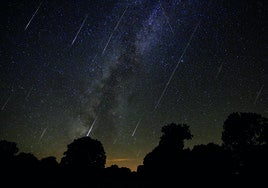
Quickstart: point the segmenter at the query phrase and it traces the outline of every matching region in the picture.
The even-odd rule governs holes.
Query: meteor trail
[[[132,134],[132,138],[134,136],[139,125],[142,119],[141,117],[137,124]]]
[[[27,101],[33,89],[33,85],[27,94],[25,98]]]
[[[136,157],[139,157],[141,153],[141,150],[139,150],[136,155]]]
[[[167,89],[179,65],[183,57],[187,50],[190,45],[194,35],[195,35],[196,32],[201,22],[201,18],[195,27],[188,41],[188,42],[185,47],[182,54],[181,55],[177,64],[173,70],[172,74],[171,74],[169,79],[165,86],[165,87],[162,92],[158,100],[156,106],[155,104],[154,112],[157,109]]]
[[[223,66],[223,61],[218,69],[218,71],[216,75],[216,80],[219,75],[221,71]]]
[[[117,137],[115,140],[114,138],[113,145],[117,142]]]
[[[258,92],[254,102],[255,105],[263,89],[264,85],[262,85],[262,86]]]
[[[25,27],[24,31],[26,31],[31,22],[37,13],[41,6],[43,2],[42,0],[34,13],[29,21]]]
[[[172,33],[174,34],[174,31],[169,21],[169,19],[165,12],[165,10],[162,5],[161,1],[159,0],[159,3],[162,10],[163,14],[164,15],[169,26]]]
[[[93,127],[96,122],[98,118],[98,117],[97,115],[91,126],[86,135],[88,137],[93,128]]]
[[[84,25],[84,24],[87,19],[88,15],[87,14],[83,21],[81,25],[74,38],[71,45],[72,46],[76,40],[77,37],[81,30]]]
[[[46,127],[43,131],[40,137],[39,142],[40,142],[44,135],[48,127]]]
[[[1,109],[3,111],[8,103],[11,97],[11,94],[3,105]]]
[[[105,53],[106,49],[109,44],[112,37],[114,33],[117,29],[124,15],[128,8],[128,6],[127,6],[124,11],[117,23],[110,35],[108,40],[102,52],[102,55]]]

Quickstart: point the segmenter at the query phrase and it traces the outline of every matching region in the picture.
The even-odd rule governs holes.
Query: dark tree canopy
[[[203,145],[203,144],[194,146],[191,152],[191,160],[190,162],[192,166],[193,170],[192,174],[201,177],[209,176],[210,177],[218,176],[221,174],[231,174],[232,164],[231,159],[229,153],[225,150],[224,150],[222,146],[212,143],[208,143],[207,145]]]
[[[240,150],[249,149],[254,146],[256,146],[267,145],[268,141],[268,119],[258,114],[254,113],[239,113],[238,112],[230,114],[224,123],[222,136],[223,146],[231,150]]]
[[[160,139],[159,145],[151,152],[146,155],[143,162],[144,165],[139,167],[139,171],[142,171],[147,174],[155,174],[160,175],[164,172],[167,173],[171,173],[179,168],[183,171],[188,168],[184,164],[189,152],[188,150],[183,150],[184,144],[184,140],[188,140],[192,138],[190,131],[188,126],[184,124],[176,124],[172,123],[162,127],[162,132],[163,134]]]
[[[189,128],[190,127],[185,124],[178,124],[172,123],[165,126],[163,126],[161,131],[163,134],[160,139],[159,146],[165,145],[164,146],[169,148],[171,148],[170,147],[179,149],[183,149],[184,145],[184,140],[188,140],[192,138],[193,136],[190,132]]]
[[[26,153],[22,152],[20,153],[16,156],[16,160],[18,165],[25,168],[34,167],[38,165],[39,161],[32,153]]]
[[[106,174],[113,177],[120,176],[126,176],[131,174],[131,170],[129,168],[123,167],[119,168],[118,165],[114,165],[116,164],[112,165],[111,166],[106,168]]]
[[[81,137],[83,138],[76,139],[70,144],[67,146],[68,148],[66,152],[64,152],[64,156],[61,161],[61,164],[65,166],[80,167],[82,167],[105,168],[106,159],[106,155],[103,147],[100,141],[93,139],[89,137]]]
[[[11,157],[15,155],[19,150],[17,147],[17,143],[13,142],[10,142],[5,140],[1,140],[0,143],[0,157]]]
[[[56,158],[57,157],[52,156],[47,157],[43,158],[42,158],[40,162],[43,163],[48,164],[51,165],[49,164],[57,165],[58,164]]]
[[[40,164],[42,167],[49,168],[56,168],[58,165],[58,161],[57,163],[56,157],[52,156],[47,157],[43,158],[42,158],[40,162]]]
[[[51,156],[39,160],[32,154],[23,152],[16,154],[18,151],[17,144],[13,142],[9,142],[4,140],[0,141],[0,164],[2,175],[2,184],[12,187],[36,187],[36,182],[42,182],[41,187],[87,187],[90,185],[92,187],[171,187],[187,184],[195,182],[200,186],[200,182],[219,182],[223,183],[235,180],[239,180],[254,179],[254,184],[267,174],[268,164],[268,130],[267,119],[258,114],[252,113],[231,113],[224,123],[222,136],[223,144],[219,145],[212,143],[196,145],[191,149],[184,147],[184,142],[193,138],[188,125],[184,124],[177,124],[173,123],[163,126],[161,130],[162,134],[158,145],[144,157],[143,165],[138,166],[137,172],[132,172],[128,168],[115,165],[105,168],[106,156],[104,149],[100,141],[87,137],[76,139],[68,145],[60,164],[59,165],[55,157]]]

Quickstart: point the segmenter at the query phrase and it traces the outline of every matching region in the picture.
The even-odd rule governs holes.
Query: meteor
[[[25,98],[27,101],[33,89],[33,86],[32,86],[26,96]]]
[[[94,125],[96,122],[98,118],[98,117],[97,115],[91,126],[86,135],[88,137],[92,130],[94,126]]]
[[[178,62],[173,70],[172,74],[170,75],[169,79],[164,88],[154,108],[154,112],[157,109],[162,99],[165,94],[168,87],[172,79],[173,78],[176,71],[182,59],[191,43],[192,40],[201,22],[201,18],[195,27],[185,47],[182,54],[181,55]]]
[[[48,127],[46,127],[43,131],[40,137],[39,142],[40,142],[44,135]]]
[[[223,66],[223,61],[218,69],[218,71],[216,75],[216,80],[219,75],[221,71]]]
[[[165,17],[170,29],[173,34],[174,34],[174,31],[169,21],[169,19],[167,15],[166,14],[165,10],[162,5],[161,1],[159,0],[159,3],[162,10],[163,14]]]
[[[37,13],[41,6],[43,2],[42,0],[34,13],[31,18],[28,22],[26,26],[25,27],[24,31],[26,31],[31,22]]]
[[[5,103],[3,105],[1,109],[3,111],[8,103],[11,97],[11,94],[7,99]]]
[[[254,102],[255,105],[263,89],[264,85],[262,85],[262,86],[258,92]]]
[[[142,119],[143,118],[140,118],[132,134],[132,138],[134,136],[139,125]]]
[[[127,6],[124,11],[117,23],[109,37],[109,38],[102,52],[102,55],[105,53],[106,49],[109,44],[112,37],[114,33],[117,29],[120,23],[128,8],[128,6]]]
[[[162,99],[165,94],[168,87],[177,69],[179,65],[182,60],[182,59],[191,43],[194,36],[196,32],[198,27],[199,27],[202,19],[200,19],[196,25],[186,45],[180,57],[178,62],[173,70],[171,75],[170,75],[169,79],[164,88],[154,108],[153,113],[156,111]],[[144,115],[144,113],[138,122],[132,134],[132,138],[134,136],[139,125],[143,118]]]
[[[80,27],[75,36],[71,44],[71,47],[73,45],[76,40],[76,39],[79,34],[87,19],[88,15],[87,14],[83,21],[81,25],[80,26]]]

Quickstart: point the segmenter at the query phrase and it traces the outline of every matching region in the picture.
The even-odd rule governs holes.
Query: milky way
[[[1,15],[1,28],[0,69],[1,104],[0,119],[0,139],[17,142],[20,151],[31,152],[39,158],[54,155],[60,161],[66,146],[76,138],[90,136],[102,142],[108,158],[107,165],[115,163],[135,170],[137,165],[142,163],[143,157],[158,144],[162,126],[171,122],[188,124],[194,136],[193,140],[186,143],[186,147],[209,142],[220,143],[221,133],[223,122],[230,113],[238,111],[255,112],[267,116],[267,89],[265,81],[267,75],[264,70],[267,59],[267,48],[265,48],[265,11],[264,1],[245,2],[241,0],[233,1],[228,0],[212,1],[189,0],[121,1],[51,1],[3,1]]]

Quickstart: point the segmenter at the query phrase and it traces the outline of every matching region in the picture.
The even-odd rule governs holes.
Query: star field
[[[116,164],[136,170],[136,166],[142,163],[143,157],[158,144],[161,127],[171,122],[188,124],[194,136],[193,140],[186,143],[188,148],[196,144],[212,142],[220,143],[223,122],[230,113],[238,111],[259,113],[267,116],[267,97],[265,65],[267,59],[265,14],[267,10],[263,1],[250,2],[222,0],[218,1],[178,0],[147,1],[143,0],[130,1],[56,1],[44,0],[42,1],[3,1],[1,6],[0,81],[0,108],[0,139],[17,142],[21,152],[31,152],[39,158],[54,155],[60,161],[66,146],[76,138],[88,135],[101,141],[107,154],[107,165]]]

